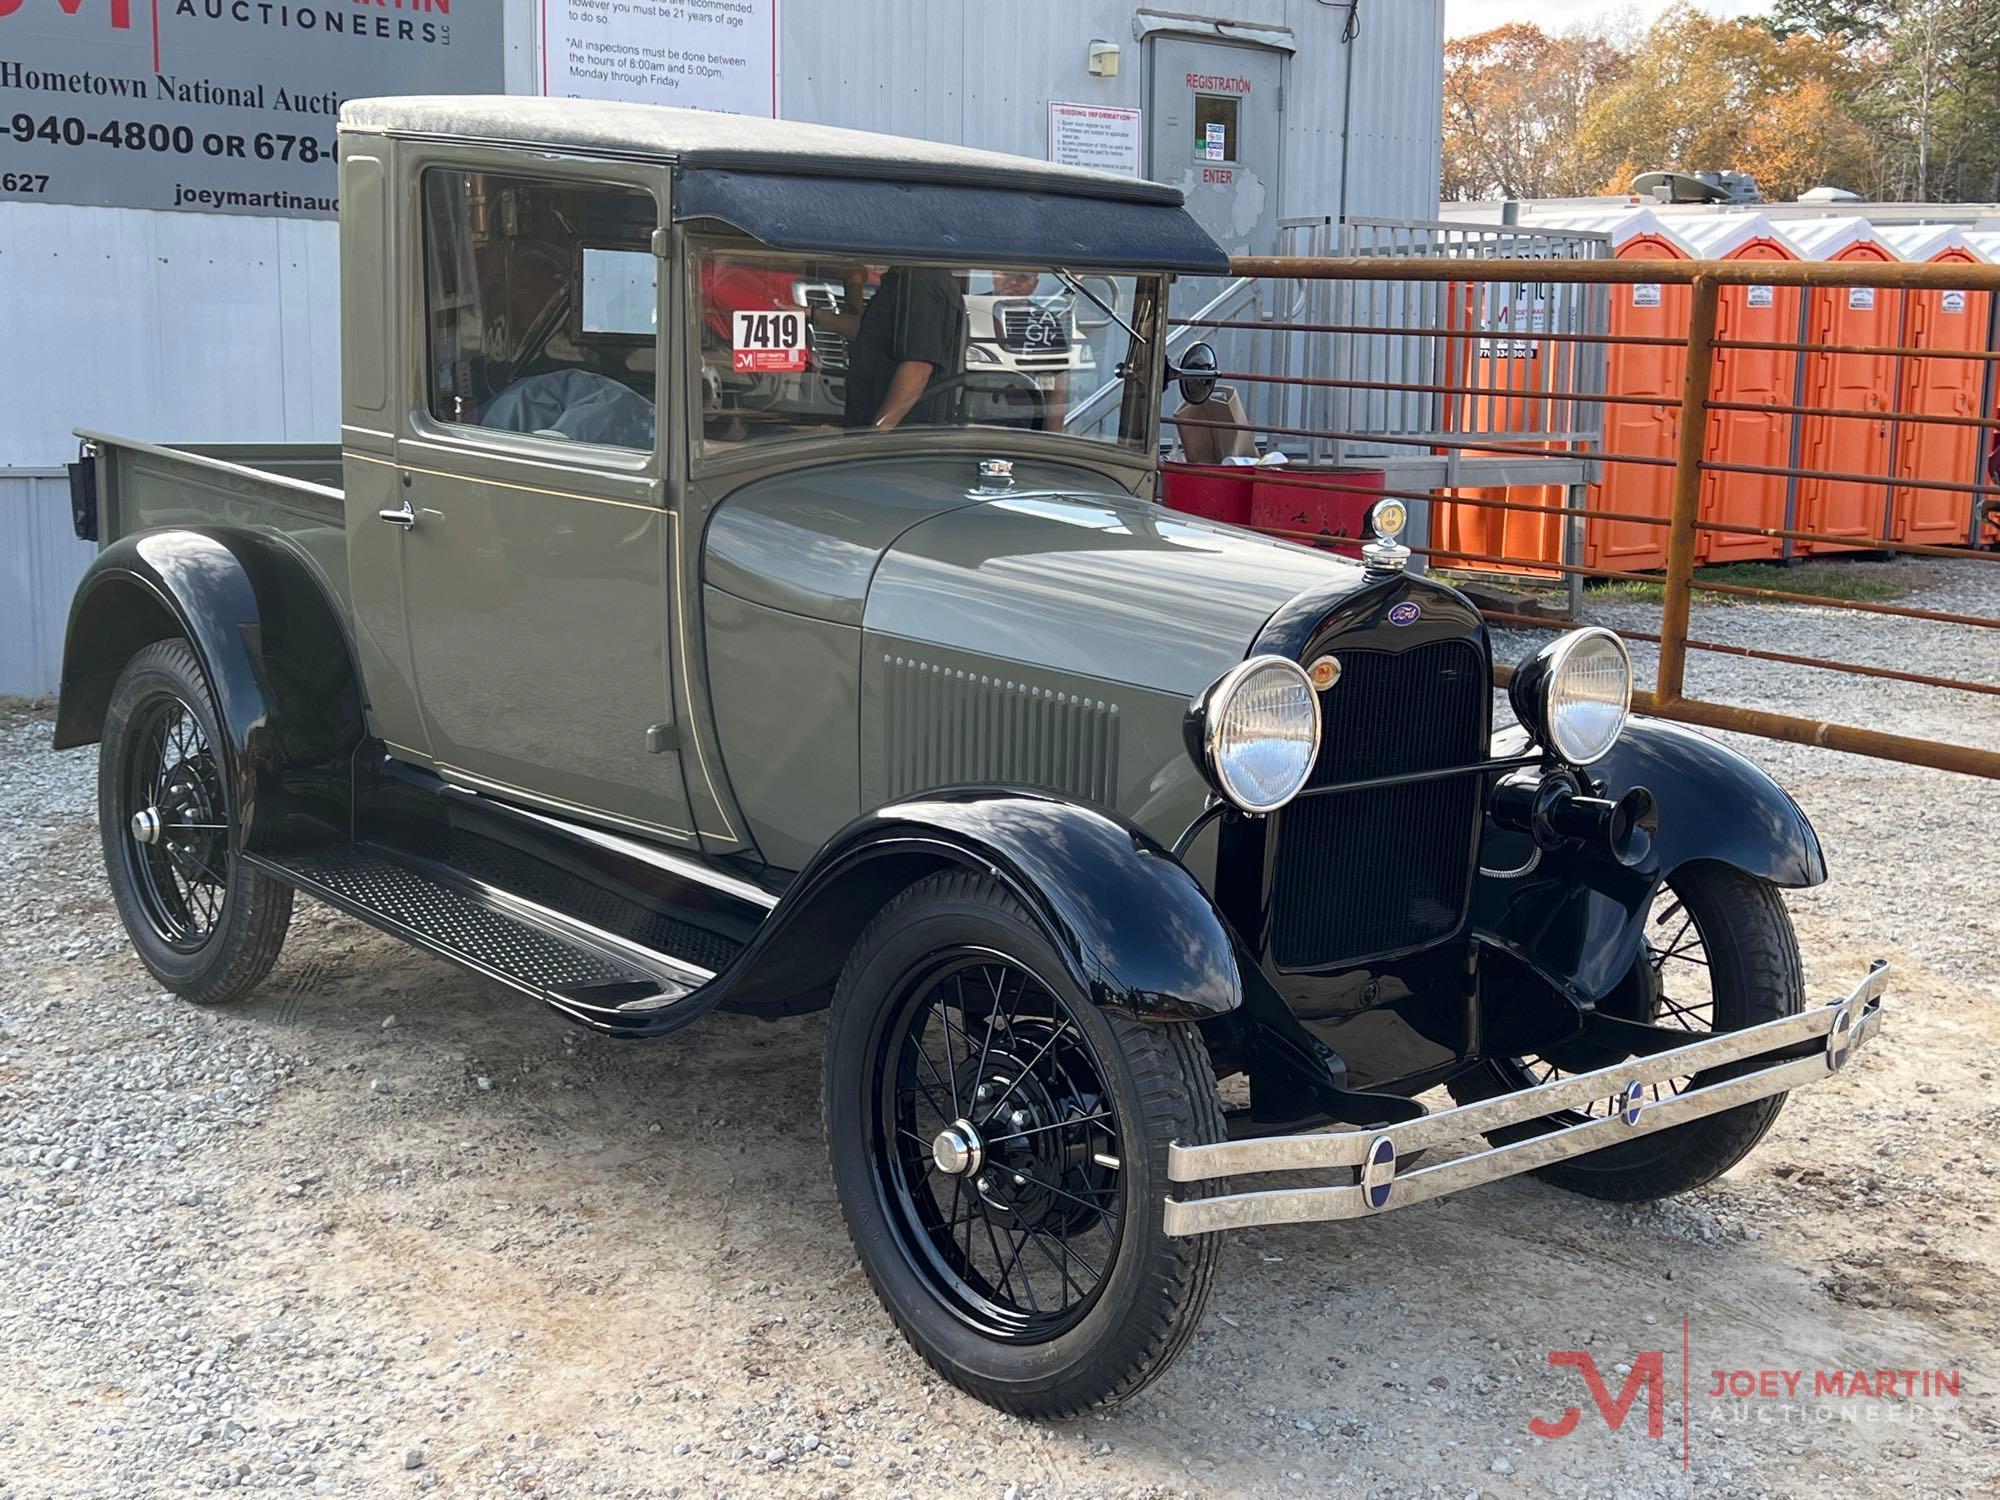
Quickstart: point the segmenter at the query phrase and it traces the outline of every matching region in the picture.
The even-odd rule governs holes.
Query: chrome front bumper
[[[1354,1169],[1360,1179],[1352,1184],[1245,1192],[1165,1203],[1164,1229],[1171,1236],[1277,1224],[1355,1218],[1423,1202],[1580,1155],[1814,1082],[1838,1070],[1877,1032],[1889,966],[1879,959],[1846,999],[1817,1009],[1377,1130],[1346,1130],[1169,1148],[1168,1175],[1175,1182],[1198,1182],[1240,1174]],[[1520,1140],[1425,1164],[1398,1176],[1396,1163],[1416,1153],[1607,1100],[1620,1105],[1610,1114]],[[1766,1066],[1737,1077],[1653,1100],[1647,1086],[1773,1053]]]

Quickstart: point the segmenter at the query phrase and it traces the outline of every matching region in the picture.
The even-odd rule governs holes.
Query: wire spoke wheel
[[[221,927],[228,884],[229,849],[227,807],[217,755],[199,716],[183,698],[162,692],[143,701],[135,715],[121,776],[122,849],[142,913],[156,936],[176,953],[198,952]]]
[[[1218,1236],[1168,1236],[1163,1223],[1171,1142],[1208,1143],[1226,1137],[1212,1063],[1197,1026],[1142,1018],[1096,1002],[1032,911],[996,877],[955,867],[930,873],[899,891],[856,937],[834,991],[822,1077],[829,1162],[858,1258],[885,1309],[922,1358],[958,1387],[1017,1416],[1064,1419],[1132,1394],[1167,1369],[1192,1337],[1213,1286]],[[1194,1197],[1217,1190],[1199,1182],[1179,1189]]]
[[[1125,1208],[1120,1178],[1124,1149],[1103,1065],[1067,1003],[1016,962],[995,952],[968,949],[941,955],[912,975],[881,1029],[875,1062],[872,1154],[877,1186],[902,1253],[939,1302],[986,1337],[1020,1343],[1046,1342],[1073,1327],[1088,1313],[1119,1250]]]
[[[1715,996],[1707,945],[1700,924],[1684,898],[1664,882],[1654,897],[1646,925],[1641,965],[1629,980],[1616,1011],[1621,1017],[1688,1032],[1690,1042],[1715,1033]],[[1573,1075],[1573,1071],[1538,1055],[1513,1059],[1526,1084],[1537,1085]],[[1627,1108],[1624,1099],[1614,1095],[1556,1117],[1566,1123],[1611,1117]],[[1647,1103],[1680,1095],[1693,1081],[1693,1074],[1645,1084]]]
[[[283,944],[292,906],[292,891],[237,853],[240,810],[232,800],[227,739],[199,658],[186,640],[170,639],[147,644],[126,663],[107,703],[98,764],[97,793],[99,830],[111,892],[137,957],[166,989],[198,1004],[219,1004],[245,997],[269,973]]]

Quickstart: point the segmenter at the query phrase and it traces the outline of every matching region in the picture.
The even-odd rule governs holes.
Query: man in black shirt
[[[961,371],[966,333],[965,303],[953,273],[943,268],[899,267],[889,269],[859,314],[866,279],[858,272],[847,281],[846,311],[813,310],[813,326],[842,334],[850,344],[843,419],[847,427],[887,429],[903,424],[936,425],[949,421],[952,394],[935,388]]]

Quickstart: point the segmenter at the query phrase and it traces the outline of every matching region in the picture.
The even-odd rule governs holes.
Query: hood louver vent
[[[892,799],[955,785],[995,784],[1046,789],[1107,806],[1116,803],[1119,712],[1117,704],[1048,690],[1023,680],[947,667],[911,658],[885,656],[885,739],[888,792]]]

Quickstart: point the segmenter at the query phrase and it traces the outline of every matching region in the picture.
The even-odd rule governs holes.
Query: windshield
[[[994,267],[871,262],[746,251],[710,250],[697,256],[703,431],[709,453],[802,435],[909,429],[1005,429],[1066,434],[1139,451],[1155,404],[1154,358],[1143,337],[1154,327],[1161,277],[1069,272],[1058,267]]]

